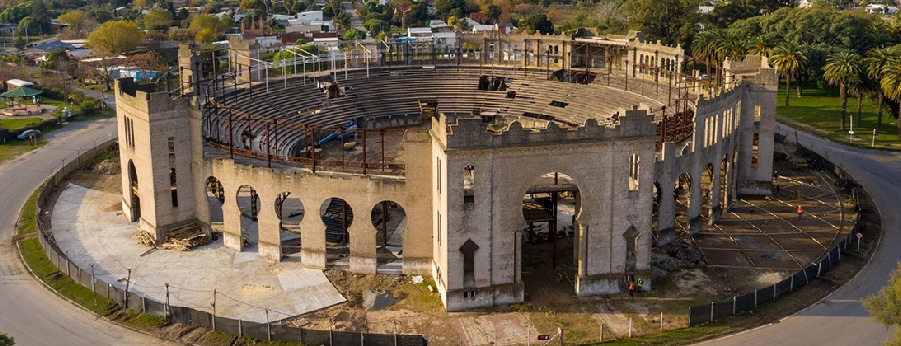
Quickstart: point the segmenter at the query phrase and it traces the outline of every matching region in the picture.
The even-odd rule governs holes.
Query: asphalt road
[[[892,334],[871,318],[860,302],[862,298],[873,294],[888,283],[889,275],[897,266],[901,253],[897,250],[901,244],[901,214],[895,205],[901,198],[901,153],[879,151],[847,147],[798,131],[796,135],[794,130],[781,124],[778,131],[787,135],[787,140],[793,142],[797,139],[801,144],[816,151],[841,167],[866,188],[878,207],[882,218],[883,234],[877,250],[869,264],[854,278],[821,301],[778,322],[741,333],[704,343],[714,345],[881,345]]]
[[[100,318],[60,298],[46,289],[28,274],[19,260],[11,237],[18,212],[30,194],[56,169],[79,153],[94,146],[95,139],[98,143],[116,135],[115,118],[98,121],[71,123],[59,130],[45,134],[48,144],[0,166],[0,240],[0,331],[14,337],[17,345],[127,345],[162,344],[159,339],[123,328]]]

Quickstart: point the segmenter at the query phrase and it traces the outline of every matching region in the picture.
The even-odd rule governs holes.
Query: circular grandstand
[[[557,270],[557,260],[572,259],[565,270],[579,296],[621,292],[629,280],[642,276],[651,289],[650,252],[652,242],[662,244],[672,239],[675,231],[696,232],[703,214],[712,223],[736,193],[768,191],[773,159],[757,155],[771,152],[774,103],[774,72],[759,61],[734,66],[727,83],[717,86],[680,74],[682,49],[641,42],[542,36],[506,37],[463,37],[452,47],[411,48],[409,43],[398,44],[364,61],[345,58],[342,66],[331,60],[332,70],[268,78],[269,71],[287,71],[287,66],[240,58],[253,55],[253,47],[241,51],[236,43],[229,54],[232,72],[201,82],[190,50],[179,51],[189,88],[180,90],[194,96],[194,107],[169,93],[148,93],[124,80],[117,83],[123,169],[123,209],[127,217],[158,238],[189,221],[223,234],[224,246],[275,260],[291,258],[306,267],[347,269],[355,272],[425,274],[433,277],[448,311],[522,302],[529,280],[541,280],[534,273]],[[169,152],[169,162],[150,160],[154,152]],[[523,248],[541,238],[554,248]],[[149,141],[146,155],[140,140],[168,137],[168,141]],[[570,238],[563,249],[557,249],[558,234]],[[176,194],[186,180],[193,194]],[[141,204],[148,199],[155,204],[142,213]],[[167,197],[159,191],[168,183]],[[185,150],[175,143],[189,143]]]

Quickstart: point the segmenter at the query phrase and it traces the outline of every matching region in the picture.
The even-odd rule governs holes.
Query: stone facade
[[[660,119],[668,110],[625,104],[617,114],[597,114],[577,126],[563,122],[507,119],[501,130],[488,131],[483,118],[473,114],[437,113],[422,117],[422,124],[406,128],[402,141],[403,171],[378,173],[319,169],[314,165],[272,164],[270,154],[232,148],[223,153],[222,144],[203,137],[204,127],[210,128],[203,98],[156,92],[120,79],[116,91],[123,171],[123,211],[140,228],[163,238],[169,228],[191,221],[222,232],[225,247],[239,251],[257,251],[260,257],[280,262],[286,255],[283,249],[286,214],[281,208],[287,197],[295,199],[300,243],[299,263],[308,268],[340,268],[364,274],[386,272],[380,259],[379,229],[374,224],[377,207],[385,202],[403,209],[406,216],[398,229],[403,242],[401,273],[432,275],[447,310],[452,311],[522,302],[526,298],[522,273],[523,232],[528,226],[522,211],[523,198],[543,175],[556,172],[570,177],[576,185],[572,266],[576,268],[574,291],[581,296],[622,293],[631,277],[642,276],[646,289],[652,289],[650,260],[652,244],[666,244],[678,230],[697,232],[705,219],[712,224],[738,193],[768,193],[771,178],[775,100],[775,72],[763,62],[711,97],[701,95],[683,105],[688,115],[689,136],[673,141],[661,140]],[[675,72],[684,57],[681,48],[644,43],[638,39],[618,41],[550,36],[496,37],[488,36],[458,38],[458,52],[480,48],[479,58],[457,54],[449,58],[448,64],[520,64],[538,77],[544,69],[618,69],[628,77],[650,85]],[[335,200],[341,201],[346,248],[337,266],[324,215]],[[405,54],[418,50],[409,47],[380,54],[373,63],[395,64],[422,61]],[[253,46],[246,43],[234,45],[233,66],[252,66]],[[359,124],[381,124],[378,113],[360,119]],[[679,194],[688,194],[686,211],[677,212]],[[183,50],[181,62],[195,68],[190,50]],[[258,81],[261,75],[239,73],[239,81]],[[241,234],[256,232],[251,247]],[[184,80],[197,85],[198,70]],[[228,137],[240,135],[227,124]]]

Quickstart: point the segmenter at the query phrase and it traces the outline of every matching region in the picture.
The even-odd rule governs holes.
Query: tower
[[[153,234],[158,241],[164,239],[169,230],[195,221],[195,201],[192,170],[192,150],[191,123],[186,98],[171,98],[168,92],[154,92],[152,84],[139,85],[131,78],[117,79],[115,88],[120,155],[122,168],[123,213],[130,222],[137,222],[138,229]]]

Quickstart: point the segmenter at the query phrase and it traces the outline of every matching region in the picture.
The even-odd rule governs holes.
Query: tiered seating
[[[243,89],[218,98],[217,103],[237,110],[242,116],[235,115],[232,127],[233,140],[236,147],[243,147],[242,140],[251,141],[251,151],[266,152],[266,123],[270,124],[270,153],[279,156],[297,156],[311,141],[309,127],[339,127],[349,122],[390,116],[401,117],[419,117],[422,111],[420,101],[437,100],[437,111],[448,114],[470,114],[476,109],[488,112],[497,111],[499,116],[511,118],[525,115],[545,120],[550,119],[569,126],[582,125],[588,117],[598,119],[600,123],[613,123],[611,117],[621,109],[642,103],[658,109],[663,103],[634,92],[606,86],[606,79],[600,78],[587,85],[549,81],[543,73],[518,73],[509,83],[506,91],[479,91],[479,78],[483,72],[475,67],[451,67],[425,68],[419,67],[370,69],[368,78],[365,69],[337,73],[337,84],[346,91],[343,96],[330,99],[311,79],[304,80],[298,77],[288,80],[287,87],[275,80],[271,81],[268,93],[265,86],[255,85],[252,90]],[[227,141],[227,112],[219,111],[218,121],[208,122],[210,127],[219,126],[219,141]],[[328,130],[315,133],[316,138],[327,135]],[[639,83],[648,83],[630,80],[630,90]],[[494,71],[496,76],[507,77],[503,72]],[[515,92],[515,98],[506,97],[509,91]],[[279,122],[276,130],[269,119]],[[207,136],[216,135],[209,128]],[[664,84],[659,94],[665,95]]]

